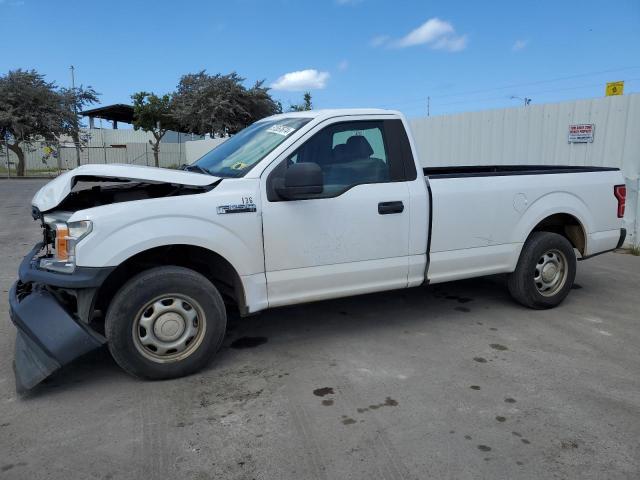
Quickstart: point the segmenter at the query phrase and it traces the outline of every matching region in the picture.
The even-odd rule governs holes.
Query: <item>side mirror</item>
[[[286,170],[284,178],[284,186],[275,188],[278,195],[287,200],[298,200],[308,198],[314,195],[323,193],[323,173],[320,167],[315,163],[296,163],[289,166]]]

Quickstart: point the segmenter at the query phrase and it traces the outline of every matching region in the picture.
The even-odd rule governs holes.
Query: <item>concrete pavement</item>
[[[30,219],[29,200],[42,181],[0,180],[0,437],[0,479],[214,479],[373,479],[427,478],[448,479],[640,479],[640,258],[613,252],[579,264],[575,289],[559,308],[548,311],[530,311],[512,302],[500,276],[277,309],[246,319],[232,319],[223,349],[205,372],[183,379],[159,382],[140,381],[123,374],[104,349],[59,372],[26,399],[16,397],[11,365],[15,332],[8,315],[7,292],[15,277],[17,265],[41,234],[38,225]]]

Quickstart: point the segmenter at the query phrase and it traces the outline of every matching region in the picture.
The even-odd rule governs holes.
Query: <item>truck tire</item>
[[[508,288],[511,295],[516,301],[525,306],[534,309],[545,309],[552,308],[560,304],[568,294],[573,284],[576,273],[576,257],[571,243],[564,237],[556,233],[540,231],[532,233],[523,246],[515,271],[508,276]]]
[[[226,311],[221,295],[213,284],[201,274],[186,268],[174,266],[164,266],[147,270],[133,277],[117,292],[108,308],[105,324],[105,332],[111,354],[120,367],[133,376],[149,379],[169,379],[191,374],[203,368],[218,350],[224,338],[226,327]]]

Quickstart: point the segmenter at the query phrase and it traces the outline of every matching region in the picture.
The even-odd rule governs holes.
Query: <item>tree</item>
[[[30,148],[34,142],[54,143],[62,134],[68,134],[79,141],[80,122],[76,107],[97,101],[97,94],[91,87],[68,90],[59,90],[54,82],[45,81],[44,76],[33,70],[28,71],[19,69],[8,73],[0,78],[0,137],[6,141],[7,147],[18,157],[17,176],[25,176],[25,148]]]
[[[17,176],[25,176],[25,154],[23,148],[37,139],[53,142],[60,131],[60,120],[59,97],[55,90],[55,84],[46,82],[43,76],[34,70],[26,71],[19,69],[0,77],[0,134],[6,142],[7,146],[18,158],[17,171]]]
[[[81,151],[88,138],[81,138],[80,131],[85,126],[81,123],[79,114],[85,107],[98,102],[98,93],[90,86],[85,88],[81,86],[73,88],[60,88],[59,93],[63,104],[64,118],[63,130],[72,138],[76,151],[76,166],[81,166]]]
[[[301,104],[294,104],[290,105],[290,111],[295,112],[307,111],[312,110],[312,100],[311,93],[309,92],[305,92],[303,98],[303,103]]]
[[[190,133],[223,136],[234,134],[257,120],[281,111],[281,107],[272,99],[262,81],[255,84],[252,88],[248,89],[243,85],[244,79],[234,72],[226,75],[208,75],[205,70],[197,73],[184,75],[181,79],[174,97],[173,116],[182,129]]]
[[[247,123],[241,127],[244,128],[248,125],[262,118],[273,115],[278,113],[282,113],[282,105],[278,102],[274,101],[269,94],[269,88],[264,86],[264,80],[255,83],[251,89],[246,90],[246,94],[242,97],[245,101],[246,109],[249,114],[249,119]]]
[[[151,132],[155,141],[149,140],[154,156],[154,165],[159,168],[159,157],[160,143],[166,132],[175,127],[175,119],[171,116],[172,106],[172,94],[166,94],[160,97],[155,94],[142,91],[131,96],[134,104],[134,129],[141,129],[146,132]]]

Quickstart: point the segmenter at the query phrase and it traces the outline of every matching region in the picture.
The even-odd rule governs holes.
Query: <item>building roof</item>
[[[124,104],[114,104],[80,112],[82,116],[87,116],[93,118],[98,118],[106,120],[133,124],[134,110],[133,106]]]

